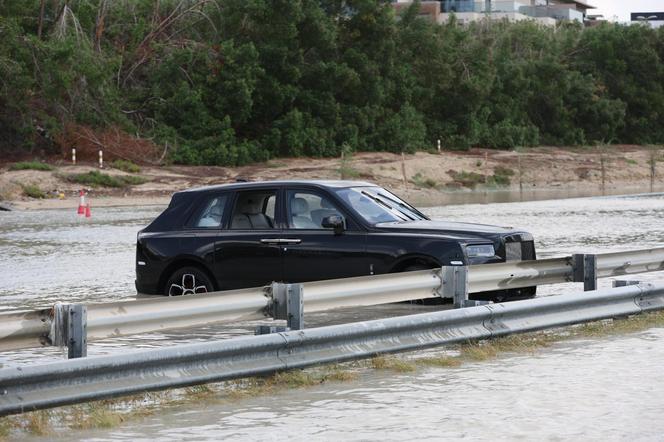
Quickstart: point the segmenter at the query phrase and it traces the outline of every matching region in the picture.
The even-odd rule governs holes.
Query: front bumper
[[[536,260],[536,255],[534,241],[531,235],[527,233],[518,233],[506,236],[500,239],[500,243],[496,245],[496,256],[492,259],[485,259],[484,262],[471,262],[471,264],[486,264],[507,262]],[[500,302],[520,300],[532,298],[536,296],[537,288],[536,286],[522,288],[498,290],[474,293],[469,295],[469,299],[476,300]]]

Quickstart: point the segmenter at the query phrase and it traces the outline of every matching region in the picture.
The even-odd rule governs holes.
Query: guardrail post
[[[53,318],[49,338],[52,346],[68,347],[68,358],[78,358],[87,356],[87,306],[80,304],[61,304],[59,303],[53,306]]]
[[[270,288],[272,302],[269,313],[275,319],[287,320],[287,327],[279,326],[263,325],[256,327],[255,334],[265,334],[295,330],[300,330],[304,328],[304,319],[303,288],[302,284],[287,284],[274,282]]]
[[[68,331],[67,336],[68,358],[70,359],[74,358],[87,357],[87,307],[80,304],[73,304],[68,306]]]
[[[597,256],[593,254],[573,254],[573,268],[574,282],[584,282],[584,291],[588,291],[597,290]]]
[[[303,290],[302,284],[287,284],[287,326],[292,330],[300,330],[304,329],[304,313]]]
[[[287,319],[287,284],[273,282],[271,286],[271,295],[272,301],[271,316],[275,319]]]
[[[586,254],[584,257],[584,291],[588,291],[597,290],[597,262],[596,255],[590,255]]]
[[[453,300],[454,308],[464,308],[468,302],[468,280],[467,276],[468,270],[468,266],[442,266],[442,296],[445,298],[452,298]]]

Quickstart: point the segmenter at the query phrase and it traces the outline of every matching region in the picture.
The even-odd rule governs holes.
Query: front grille
[[[534,241],[525,241],[521,243],[522,245],[522,260],[535,260],[536,258],[535,252]]]
[[[518,261],[522,260],[522,243],[518,242],[512,242],[510,243],[506,243],[505,246],[506,254],[505,258],[507,262],[512,261]]]
[[[509,242],[505,243],[505,261],[508,262],[513,261],[530,260],[534,260],[535,258],[534,244],[533,241],[524,241],[522,242]]]

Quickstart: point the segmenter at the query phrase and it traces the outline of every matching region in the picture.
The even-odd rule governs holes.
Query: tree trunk
[[[40,38],[41,39],[43,27],[44,14],[45,8],[45,4],[46,0],[40,0],[40,9],[38,21],[38,29],[37,34],[39,39]]]
[[[94,43],[95,49],[99,52],[101,52],[101,40],[104,30],[104,25],[107,9],[107,4],[106,0],[100,0],[97,16],[95,28],[95,36]]]

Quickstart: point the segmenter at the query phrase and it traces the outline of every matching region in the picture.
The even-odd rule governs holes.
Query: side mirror
[[[330,215],[322,219],[321,226],[324,228],[329,228],[334,229],[334,234],[339,235],[344,231],[346,227],[345,225],[345,221],[343,217],[339,215]]]

